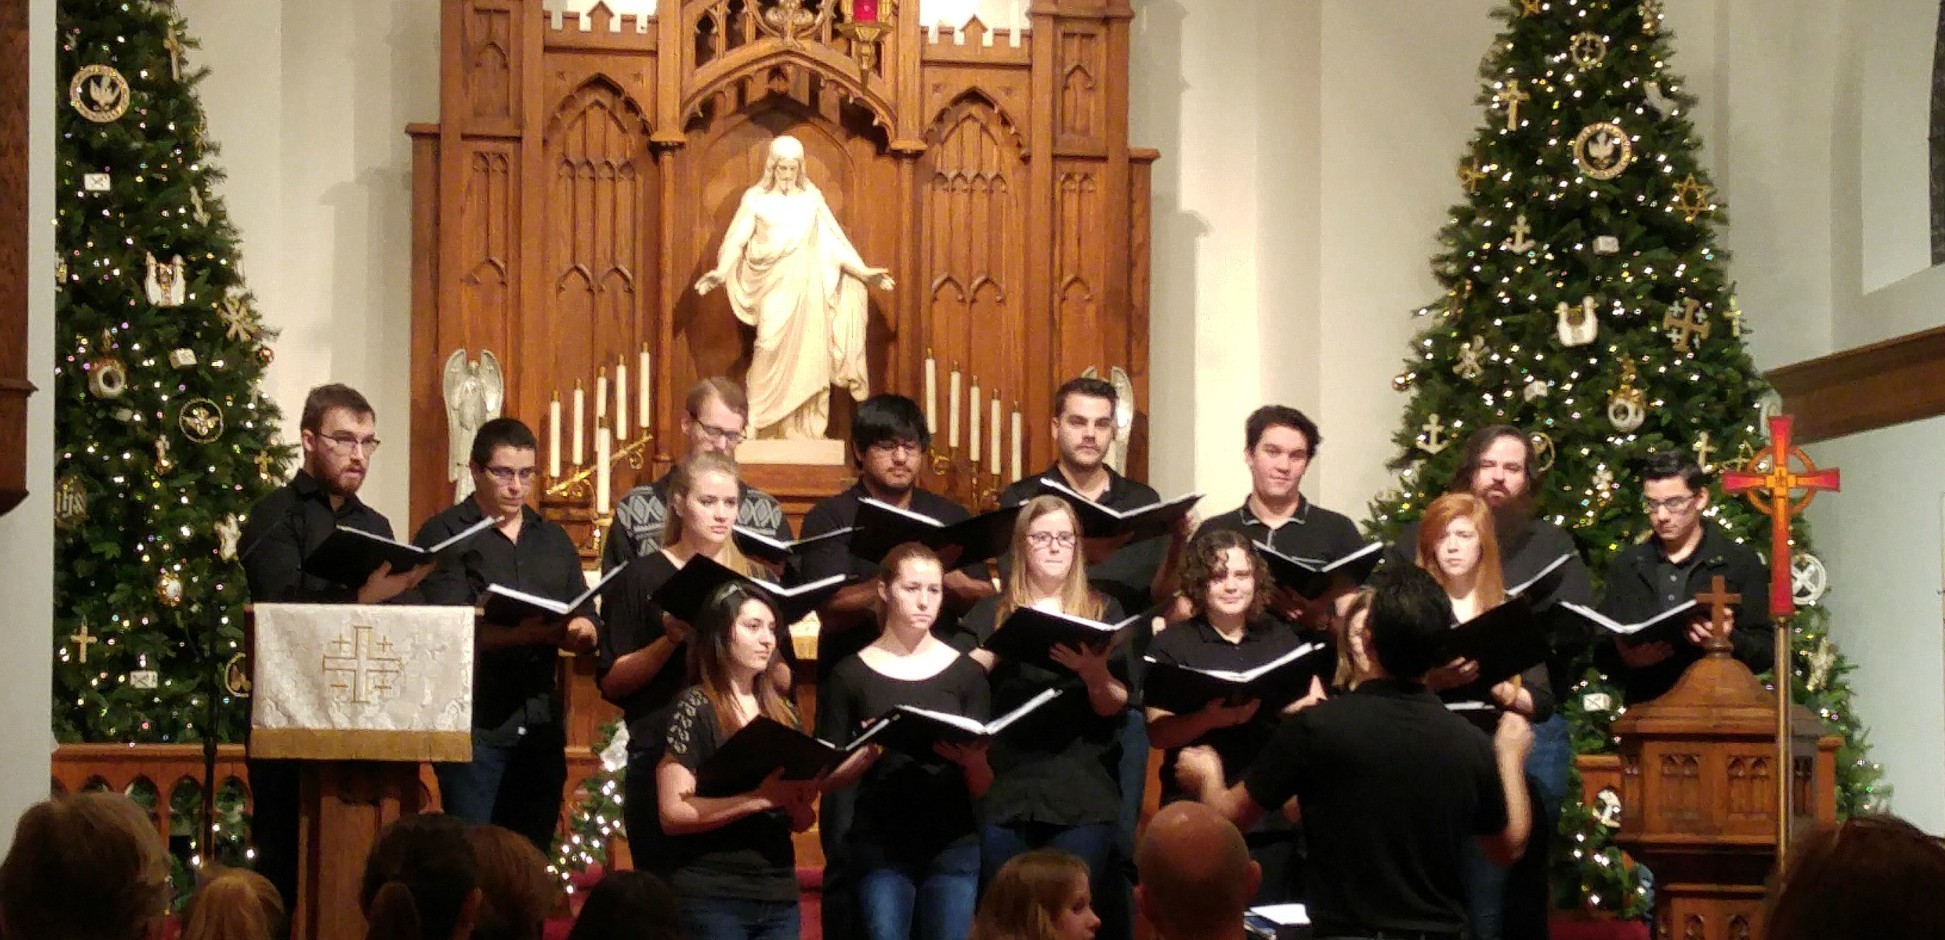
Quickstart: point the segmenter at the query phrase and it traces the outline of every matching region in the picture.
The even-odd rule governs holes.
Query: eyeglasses
[[[322,436],[338,452],[346,452],[361,451],[368,455],[374,453],[379,447],[381,442],[376,436],[361,438],[346,432]]]
[[[744,434],[708,424],[701,421],[692,419],[695,425],[702,430],[705,436],[710,440],[723,443],[733,447],[739,444],[746,439]]]
[[[537,472],[534,467],[517,468],[494,466],[489,466],[484,469],[495,479],[502,484],[511,483],[517,480],[521,482],[527,482],[533,479]]]
[[[1076,542],[1076,535],[1071,532],[1047,532],[1043,531],[1028,533],[1027,539],[1034,547],[1045,548],[1055,545],[1065,548],[1071,548]]]
[[[1693,505],[1699,494],[1691,494],[1683,497],[1673,497],[1663,500],[1644,499],[1642,506],[1646,513],[1651,515],[1664,510],[1672,514],[1677,514],[1685,512]]]
[[[904,452],[914,454],[918,453],[921,449],[918,442],[907,439],[902,440],[883,440],[871,445],[870,450],[888,455]]]

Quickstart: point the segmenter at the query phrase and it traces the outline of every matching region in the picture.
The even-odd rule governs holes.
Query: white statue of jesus
[[[754,352],[746,381],[756,439],[820,439],[828,429],[830,387],[837,384],[861,401],[869,395],[865,348],[867,283],[889,291],[896,285],[886,269],[866,266],[837,223],[820,191],[805,176],[802,143],[792,136],[779,136],[772,141],[761,181],[746,190],[721,247],[715,268],[702,276],[694,286],[700,295],[726,284],[730,306],[739,320],[756,328]]]

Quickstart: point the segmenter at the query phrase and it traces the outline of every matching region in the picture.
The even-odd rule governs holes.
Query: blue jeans
[[[798,903],[710,897],[683,897],[678,899],[678,916],[687,940],[798,940],[800,933],[800,914]]]
[[[1461,868],[1462,886],[1471,940],[1501,940],[1501,926],[1508,870],[1495,864],[1487,858],[1476,839],[1468,838],[1465,844]]]
[[[923,864],[868,869],[857,872],[857,895],[866,937],[870,940],[965,940],[975,911],[980,865],[979,845],[971,843],[946,848]]]
[[[566,773],[564,729],[560,725],[544,724],[529,727],[514,745],[483,745],[475,735],[471,763],[434,763],[434,771],[439,784],[443,812],[472,824],[493,824],[525,836],[547,856],[551,851],[563,800]]]
[[[1568,783],[1569,769],[1574,756],[1570,732],[1566,718],[1557,711],[1548,720],[1534,726],[1534,743],[1525,763],[1529,783],[1535,786],[1535,795],[1544,816],[1534,820],[1532,838],[1550,840],[1553,836],[1562,807]]]

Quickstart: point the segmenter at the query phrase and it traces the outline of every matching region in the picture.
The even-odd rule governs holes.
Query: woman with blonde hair
[[[1416,562],[1444,588],[1456,623],[1468,621],[1506,602],[1507,598],[1491,506],[1467,491],[1441,495],[1427,507],[1417,538]],[[1545,936],[1548,899],[1545,895],[1546,839],[1533,839],[1516,865],[1530,872],[1516,882],[1469,843],[1464,874],[1469,918],[1476,940],[1499,940],[1503,937]],[[1544,662],[1513,678],[1486,686],[1475,661],[1460,657],[1427,673],[1424,683],[1448,702],[1482,702],[1520,715],[1536,725],[1551,715],[1555,703]],[[1537,783],[1528,783],[1531,795],[1539,792]]]
[[[1089,868],[1079,857],[1053,849],[1036,849],[1019,855],[1002,866],[989,883],[977,910],[968,940],[1093,940],[1101,921],[1092,909]]]
[[[199,877],[200,883],[188,903],[179,940],[275,940],[284,936],[287,928],[285,907],[279,894],[267,879],[253,871],[212,864],[204,868]]]
[[[1062,695],[1017,722],[993,742],[987,757],[994,777],[984,801],[981,831],[981,870],[988,883],[1008,860],[1031,849],[1055,847],[1081,857],[1097,880],[1093,892],[1098,897],[1121,891],[1112,868],[1119,831],[1121,791],[1114,769],[1123,718],[1129,700],[1124,659],[1104,644],[1094,648],[1055,647],[1054,667],[999,659],[983,649],[970,654],[990,670],[993,714],[1006,714],[1050,687],[1064,687]],[[998,595],[981,600],[962,619],[956,641],[965,648],[986,642],[1018,608],[1030,607],[1112,623],[1124,616],[1117,602],[1089,588],[1082,555],[1081,527],[1072,508],[1061,498],[1040,495],[1021,505],[1013,534],[1006,582]]]
[[[130,940],[160,937],[169,900],[169,859],[161,838],[145,811],[121,794],[95,791],[57,797],[30,807],[17,822],[11,847],[0,867],[0,922],[5,936],[46,940]]]

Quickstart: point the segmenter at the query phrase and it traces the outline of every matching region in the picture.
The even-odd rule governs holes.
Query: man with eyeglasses
[[[1703,519],[1710,497],[1704,472],[1694,461],[1679,453],[1661,452],[1650,457],[1642,471],[1644,502],[1653,537],[1619,552],[1609,563],[1600,612],[1623,623],[1641,622],[1709,590],[1714,576],[1723,576],[1728,590],[1741,596],[1741,603],[1735,607],[1730,639],[1735,657],[1757,674],[1771,668],[1774,642],[1770,621],[1768,570],[1751,547],[1733,540]],[[1634,643],[1623,637],[1596,646],[1596,664],[1621,684],[1628,705],[1649,701],[1667,692],[1690,665],[1701,657],[1709,637],[1709,611],[1698,607],[1680,643],[1658,642]]]
[[[858,469],[858,481],[850,488],[817,503],[804,517],[803,535],[806,539],[854,525],[863,499],[870,498],[950,524],[969,518],[968,510],[951,500],[917,485],[932,437],[919,404],[907,396],[886,393],[861,401],[851,423],[850,454]],[[806,583],[841,574],[857,577],[860,581],[841,590],[818,611],[820,625],[817,657],[818,691],[826,690],[830,668],[877,639],[877,564],[857,558],[842,541],[835,540],[812,547],[801,559],[798,575]],[[825,937],[855,936],[863,929],[852,921],[854,897],[842,847],[855,790],[840,790],[824,795],[820,817],[820,837],[826,857],[823,921]],[[995,592],[981,562],[945,573],[946,609],[937,620],[947,625],[980,598]]]
[[[595,617],[591,601],[563,622],[534,617],[519,623],[481,623],[477,630],[473,713],[473,757],[470,763],[435,763],[443,810],[470,823],[498,825],[528,838],[544,853],[550,852],[566,779],[565,738],[558,682],[558,649],[589,653],[597,640]],[[466,499],[426,521],[414,539],[421,546],[434,545],[490,517],[499,523],[470,541],[456,557],[439,566],[420,586],[426,603],[475,606],[492,584],[563,601],[581,593],[587,585],[575,543],[566,531],[527,504],[534,488],[537,442],[532,430],[517,419],[501,417],[483,424],[474,436],[468,461],[475,488]]]
[[[302,571],[302,561],[340,525],[391,538],[394,532],[387,518],[356,497],[379,445],[373,408],[361,393],[343,384],[326,384],[308,392],[299,423],[302,465],[291,480],[256,503],[244,524],[239,556],[253,602],[378,603],[418,599],[416,589],[433,568],[430,563],[397,573],[382,565],[361,585],[340,585]],[[298,766],[296,761],[248,759],[248,771],[253,800],[253,836],[257,844],[256,868],[282,893],[287,906],[296,903],[298,872]]]
[[[709,377],[697,383],[687,393],[681,427],[689,452],[714,451],[734,459],[736,448],[744,439],[749,417],[748,397],[741,386],[725,377]],[[667,515],[671,471],[650,484],[632,488],[619,499],[601,556],[604,573],[659,547]],[[786,542],[792,538],[792,530],[778,500],[739,481],[740,498],[736,524]]]

